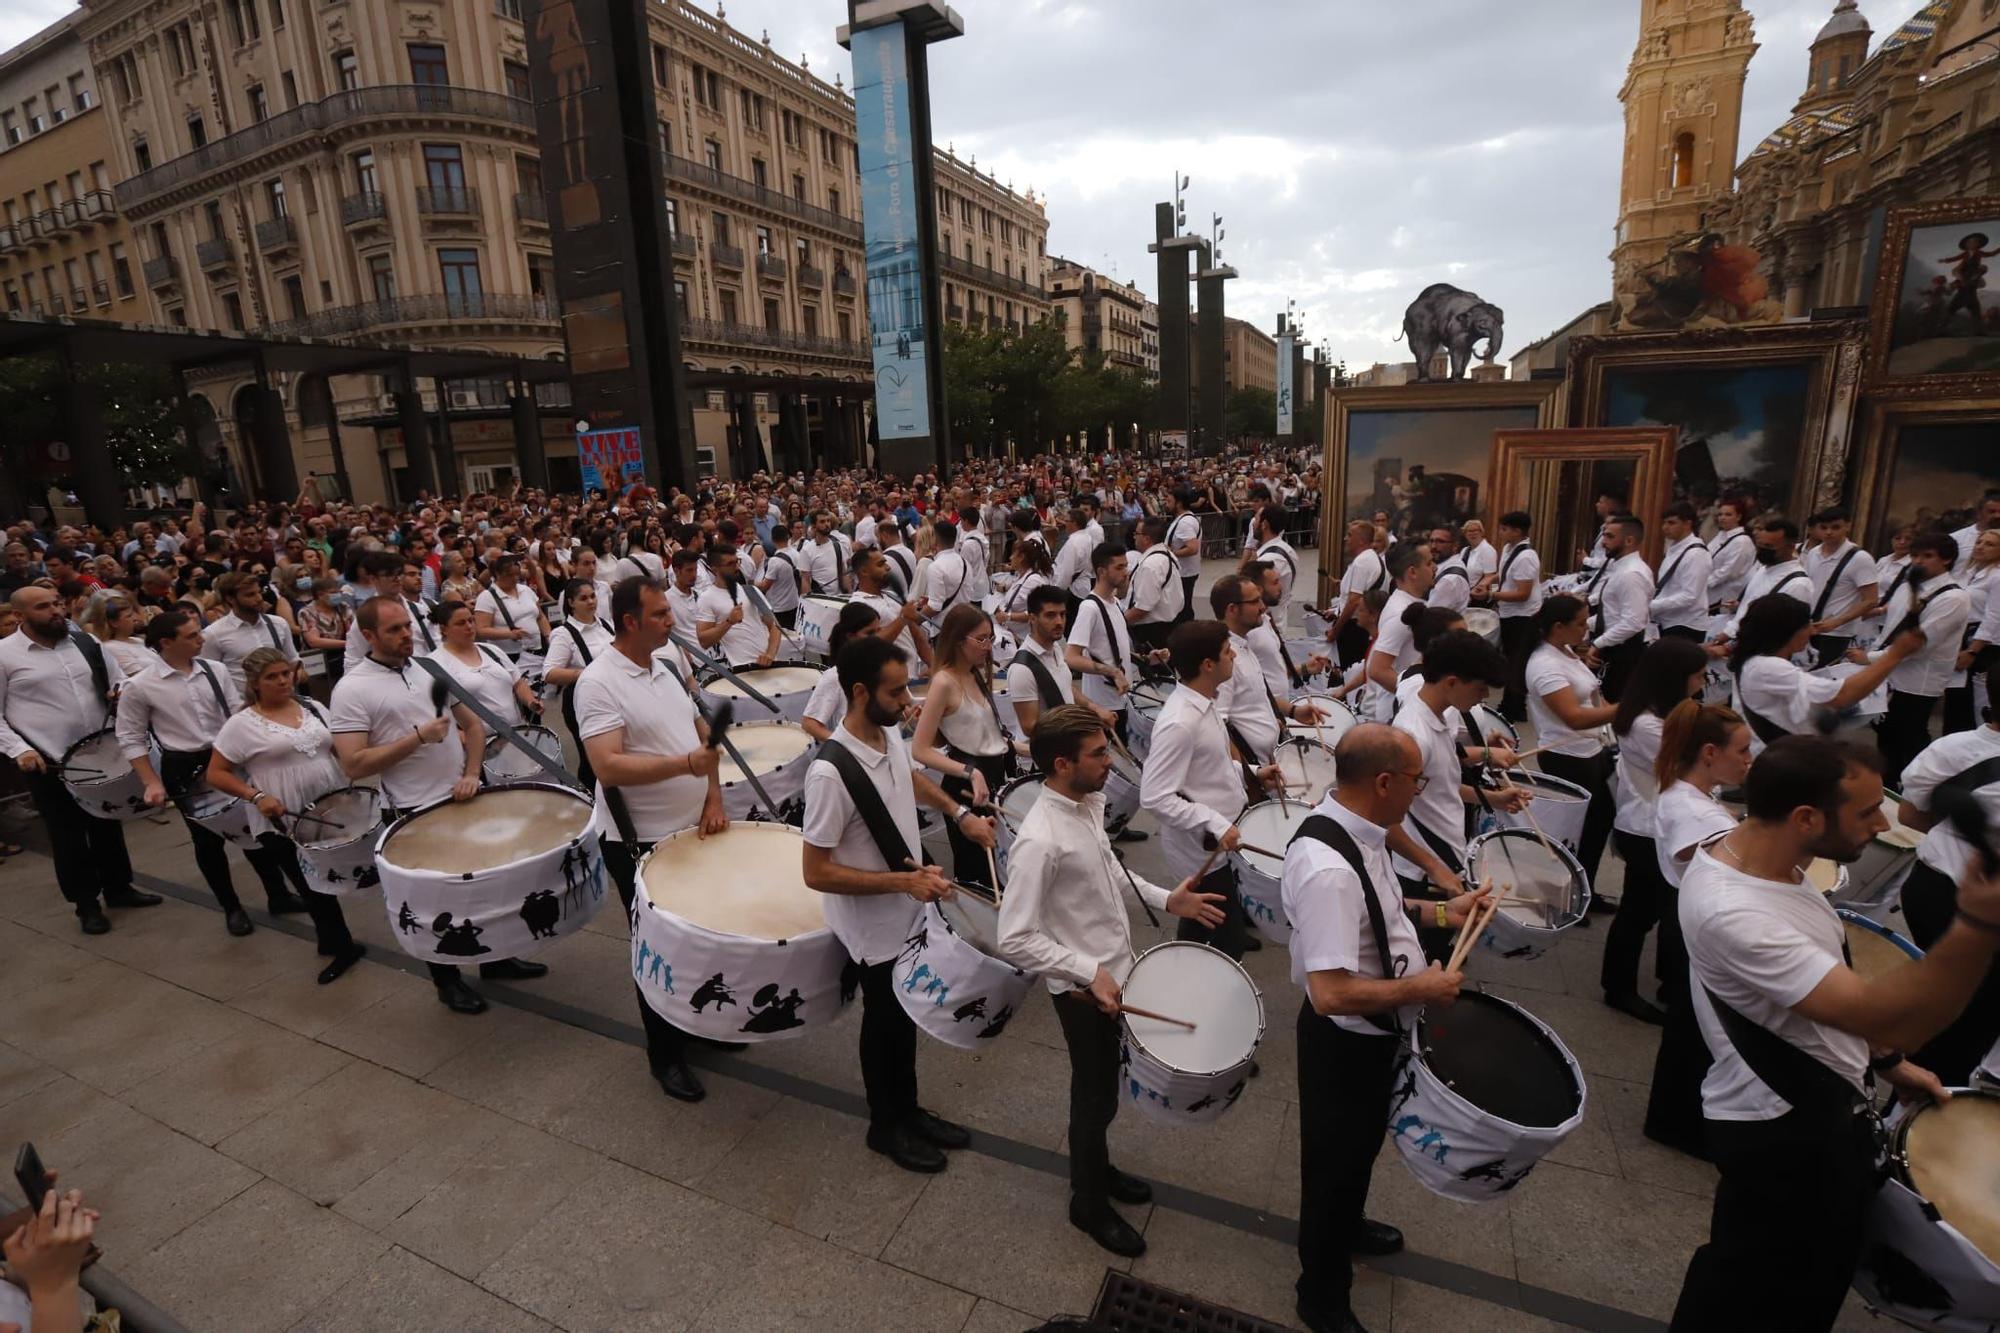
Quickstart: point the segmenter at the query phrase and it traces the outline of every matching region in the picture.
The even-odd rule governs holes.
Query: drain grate
[[[1115,1271],[1108,1270],[1093,1313],[1094,1322],[1112,1333],[1284,1333],[1280,1325]]]

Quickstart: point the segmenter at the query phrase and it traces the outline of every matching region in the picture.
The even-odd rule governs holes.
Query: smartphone
[[[41,1158],[31,1142],[23,1142],[18,1151],[14,1166],[15,1179],[23,1193],[28,1209],[39,1210],[46,1195],[53,1187]]]

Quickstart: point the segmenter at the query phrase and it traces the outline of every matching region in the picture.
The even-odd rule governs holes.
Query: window
[[[842,202],[841,193],[838,188],[830,187],[828,191],[828,207],[830,211],[838,215],[842,210]]]
[[[520,0],[496,0],[496,12],[502,17],[518,22],[523,21],[520,6]]]
[[[653,78],[656,86],[668,86],[670,79],[670,69],[667,48],[657,43],[651,45]]]
[[[811,265],[811,245],[809,239],[799,238],[795,240],[795,255],[797,265],[802,268]]]
[[[792,194],[794,199],[800,202],[804,202],[806,197],[806,181],[803,173],[794,173],[792,177]]]
[[[296,80],[292,70],[281,71],[281,86],[287,109],[295,108],[298,104],[298,98]]]
[[[503,71],[506,90],[509,96],[524,100],[532,100],[529,71],[527,65],[514,61],[503,61]]]
[[[186,123],[191,146],[197,148],[204,146],[207,142],[207,138],[204,118],[199,115],[189,116]]]
[[[270,7],[271,25],[274,31],[284,29],[286,22],[286,17],[283,5],[283,0],[269,0]]]
[[[712,138],[704,141],[704,159],[707,166],[712,170],[718,172],[722,171],[722,150],[720,142]]]
[[[677,238],[680,233],[680,223],[678,215],[678,201],[674,198],[668,197],[664,199],[667,230],[670,238]]]
[[[738,313],[736,293],[729,289],[718,289],[718,299],[722,320],[725,325],[733,326],[738,323]]]
[[[186,24],[181,24],[170,28],[166,31],[164,44],[171,73],[176,79],[184,77],[190,72],[191,62],[191,50],[184,47]]]
[[[84,81],[84,74],[75,74],[68,77],[69,99],[74,113],[80,113],[90,108],[91,104],[90,92]]]
[[[235,331],[241,331],[245,328],[242,302],[239,294],[234,291],[223,294],[222,299],[228,328]]]
[[[1676,189],[1688,187],[1694,183],[1695,156],[1695,139],[1691,132],[1682,132],[1675,140],[1673,153],[1671,186]]]
[[[673,284],[673,294],[679,317],[684,324],[692,318],[689,302],[688,286],[686,282],[677,280]]]
[[[662,119],[657,122],[658,146],[662,156],[670,157],[674,156],[674,151],[670,121]]]
[[[273,178],[265,183],[266,203],[269,217],[273,219],[288,217],[286,203],[286,192],[283,178]]]
[[[180,327],[187,327],[187,320],[184,308],[180,306],[173,306],[167,312],[171,324]]]
[[[781,128],[784,142],[789,146],[796,147],[800,146],[803,118],[795,112],[781,108]]]
[[[204,203],[204,215],[209,239],[222,239],[226,233],[221,203],[212,198]]]
[[[386,252],[369,255],[365,262],[374,299],[379,302],[386,302],[395,299],[396,288],[391,255]]]
[[[17,312],[21,310],[22,304],[19,290],[14,282],[10,280],[4,284],[5,303],[8,310],[12,312]]]
[[[114,283],[119,296],[127,298],[132,297],[135,292],[130,263],[125,246],[121,243],[113,243],[110,248],[110,252]]]
[[[424,144],[423,151],[427,185],[433,190],[463,190],[465,185],[464,165],[460,146],[456,144]]]
[[[838,338],[844,342],[853,342],[853,336],[852,315],[846,311],[839,311],[837,317]]]
[[[741,102],[744,122],[747,128],[760,132],[764,129],[764,114],[765,104],[762,96],[746,89],[741,91]]]
[[[730,220],[728,215],[718,211],[711,214],[711,229],[713,242],[718,245],[727,246],[730,242]]]
[[[530,254],[528,259],[530,290],[535,297],[547,300],[555,297],[555,275],[552,258],[548,255]]]
[[[517,188],[519,192],[539,198],[543,193],[543,184],[538,157],[516,156]]]
[[[239,48],[261,35],[254,0],[224,0],[224,7],[235,43]]]
[[[421,85],[445,85],[449,83],[449,78],[445,48],[441,44],[411,43],[407,47],[412,82]]]
[[[6,143],[10,146],[20,143],[24,136],[20,127],[17,123],[16,113],[12,110],[0,111],[0,130],[4,130]]]
[[[483,294],[478,254],[475,249],[439,249],[438,258],[441,281],[449,313],[457,315],[476,313]]]
[[[299,274],[291,274],[284,278],[283,284],[289,316],[293,320],[304,318],[307,313],[303,283]]]
[[[332,57],[335,73],[336,86],[340,90],[353,90],[359,87],[358,59],[354,51],[350,49],[335,52]]]
[[[246,92],[252,123],[259,123],[267,119],[269,114],[267,98],[262,84],[250,85]]]
[[[818,311],[816,307],[808,305],[801,307],[802,330],[808,336],[817,337],[819,332],[818,319]]]
[[[169,257],[172,252],[167,229],[164,223],[154,222],[151,228],[154,252],[157,257]]]
[[[755,230],[756,252],[759,256],[770,256],[773,252],[772,242],[773,238],[771,228],[766,225],[758,225]]]
[[[378,193],[379,189],[374,155],[371,149],[362,149],[354,153],[351,159],[357,193],[365,195]]]
[[[780,311],[780,302],[775,298],[765,298],[763,302],[763,311],[764,327],[767,332],[776,333],[781,332]]]
[[[993,267],[994,253],[991,247],[987,247],[985,251],[985,266],[990,272]]]

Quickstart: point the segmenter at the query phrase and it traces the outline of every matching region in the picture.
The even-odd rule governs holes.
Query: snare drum
[[[78,740],[62,755],[56,774],[84,814],[108,820],[127,821],[142,817],[153,810],[144,800],[144,783],[121,752],[114,730],[109,727]],[[156,774],[162,762],[158,746],[149,743],[149,758]]]
[[[1480,635],[1496,647],[1500,645],[1500,617],[1496,611],[1479,607],[1469,607],[1463,613],[1466,627],[1470,632]]]
[[[1330,750],[1336,747],[1341,737],[1358,723],[1355,714],[1345,703],[1328,695],[1306,693],[1295,698],[1294,702],[1304,701],[1313,704],[1321,713],[1324,720],[1316,724],[1288,722],[1289,735],[1317,742]]]
[[[1303,671],[1306,663],[1316,656],[1322,656],[1332,660],[1332,647],[1324,638],[1291,638],[1285,641],[1285,651],[1295,669]],[[1302,677],[1304,687],[1324,687],[1331,667]]]
[[[523,783],[482,791],[465,802],[447,801],[401,817],[383,831],[375,853],[388,916],[398,945],[416,958],[435,963],[489,962],[530,955],[557,938],[578,931],[603,903],[605,875],[591,801],[575,790],[555,783]]]
[[[805,886],[802,870],[802,834],[786,824],[740,823],[706,839],[690,828],[661,840],[638,866],[631,938],[632,972],[643,998],[654,1011],[685,1032],[717,1040],[760,1042],[793,1036],[833,1020],[856,997],[861,973],[826,923],[822,896]]]
[[[1135,689],[1127,695],[1128,745],[1136,757],[1143,761],[1148,755],[1155,721],[1165,699],[1151,689]]]
[[[1902,824],[1899,818],[1900,796],[1890,792],[1883,802],[1883,812],[1890,822],[1890,828],[1875,837],[1849,869],[1849,897],[1844,900],[1864,908],[1886,907],[1896,901],[1915,864],[1923,834]]]
[[[1517,729],[1497,710],[1486,704],[1475,704],[1461,719],[1467,723],[1467,744],[1474,745],[1500,744],[1519,751],[1520,743]]]
[[[1111,769],[1103,789],[1106,800],[1106,828],[1114,836],[1124,830],[1139,810],[1142,770],[1134,758],[1128,757],[1121,745],[1114,744],[1110,750]]]
[[[1950,1102],[1923,1104],[1904,1116],[1894,1129],[1889,1178],[1877,1193],[1854,1284],[1869,1306],[1895,1319],[1924,1328],[1989,1331],[2000,1321],[2000,1206],[2000,1096],[1985,1088],[1954,1089]]]
[[[1212,1122],[1235,1103],[1245,1087],[1266,1026],[1260,992],[1243,968],[1220,951],[1194,941],[1169,941],[1148,949],[1133,962],[1120,980],[1125,1003],[1196,1023],[1194,1030],[1127,1013],[1122,1019],[1122,1081],[1127,1097],[1139,1111],[1154,1119],[1181,1125]]]
[[[270,827],[250,802],[219,791],[202,782],[177,802],[185,817],[239,847],[254,848],[259,845],[259,834]]]
[[[800,721],[824,668],[798,663],[733,669],[734,681],[715,673],[700,686],[706,704],[711,710],[726,698],[733,704],[735,721],[744,722],[775,719],[795,723]],[[777,707],[775,712],[747,694],[743,685],[755,690]]]
[[[1295,734],[1280,741],[1275,747],[1273,759],[1281,771],[1288,799],[1299,801],[1309,806],[1318,804],[1336,783],[1336,764],[1333,750],[1320,742]]]
[[[1392,1137],[1408,1168],[1425,1187],[1446,1198],[1477,1202],[1503,1197],[1520,1183],[1540,1159],[1557,1146],[1583,1121],[1587,1093],[1579,1065],[1554,1032],[1521,1007],[1492,994],[1465,990],[1451,1007],[1425,1014],[1415,1028],[1398,1073],[1389,1116]]]
[[[918,1027],[948,1044],[969,1050],[1000,1035],[1024,1001],[1033,978],[999,958],[998,906],[974,894],[959,891],[947,899],[927,903],[917,915],[892,972],[898,1001]]]
[[[496,733],[489,736],[485,743],[482,764],[482,782],[489,789],[529,782],[549,782],[552,776],[503,736]],[[537,725],[524,725],[515,729],[520,736],[559,767],[565,762],[561,739],[552,729]]]
[[[1871,981],[1900,966],[1923,957],[1923,951],[1906,937],[1858,913],[1843,909],[1835,909],[1845,928],[1846,942],[1851,968],[1865,980]]]
[[[726,736],[772,801],[778,804],[777,818],[788,822],[802,796],[805,778],[817,745],[801,726],[792,722],[760,721],[731,727]],[[719,778],[724,811],[731,820],[768,820],[773,817],[758,797],[742,766],[725,750],[719,755]]]
[[[826,658],[830,651],[830,641],[840,615],[845,608],[848,598],[817,595],[800,598],[797,621],[804,650],[810,655]]]
[[[1010,781],[999,790],[996,801],[999,818],[996,824],[996,861],[1003,869],[1007,853],[1042,793],[1045,774],[1035,771]]]
[[[1278,945],[1287,945],[1292,933],[1280,896],[1284,856],[1294,835],[1313,812],[1313,806],[1292,799],[1282,803],[1272,799],[1250,806],[1235,821],[1244,841],[1265,850],[1256,852],[1243,847],[1231,854],[1238,868],[1238,894],[1247,916],[1265,938]]]
[[[1533,798],[1530,804],[1535,821],[1548,837],[1574,852],[1583,839],[1590,799],[1590,793],[1581,786],[1539,771],[1517,768],[1506,771],[1507,779],[1514,785],[1531,789]],[[1494,810],[1492,822],[1499,828],[1532,828],[1526,810],[1512,813]]]
[[[369,889],[380,883],[374,855],[381,824],[379,792],[374,788],[352,787],[338,789],[317,799],[291,820],[291,835],[297,847],[302,875],[318,891],[337,895]]]
[[[1588,878],[1571,851],[1557,842],[1545,846],[1533,829],[1498,829],[1475,838],[1469,848],[1465,882],[1469,887],[1490,880],[1496,896],[1504,885],[1513,885],[1479,942],[1502,958],[1527,959],[1539,956],[1554,945],[1563,932],[1584,918],[1592,896]]]

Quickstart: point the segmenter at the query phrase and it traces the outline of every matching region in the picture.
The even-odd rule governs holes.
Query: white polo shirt
[[[614,648],[597,656],[575,683],[574,705],[579,741],[623,728],[625,751],[645,755],[672,756],[688,754],[700,746],[694,706],[686,688],[665,660],[655,656],[644,667]],[[708,779],[687,775],[638,786],[618,788],[640,841],[650,843],[698,823],[708,790]],[[595,821],[603,839],[621,841],[623,836],[611,814],[602,778],[597,789]]]
[[[838,771],[826,759],[814,758],[805,778],[803,838],[807,844],[829,851],[836,864],[867,872],[906,871],[908,866],[890,867],[861,819]],[[902,950],[921,907],[906,893],[866,895],[826,894],[822,900],[827,923],[852,958],[868,967],[894,958]],[[920,863],[922,856],[909,745],[896,727],[881,729],[887,750],[878,751],[852,734],[843,723],[834,728],[829,743],[841,744],[860,761],[887,809],[909,853]]]
[[[1461,553],[1450,557],[1437,567],[1435,581],[1426,599],[1428,604],[1437,608],[1463,612],[1469,606],[1471,582],[1476,576],[1471,574]]]
[[[1134,559],[1128,592],[1130,606],[1143,612],[1140,624],[1165,624],[1173,622],[1182,610],[1183,594],[1177,563],[1164,545],[1155,545]]]
[[[1177,515],[1170,524],[1165,543],[1171,550],[1191,541],[1198,543],[1195,552],[1190,555],[1175,554],[1179,572],[1182,578],[1198,577],[1201,571],[1201,557],[1199,545],[1201,534],[1201,519],[1195,512],[1189,511]]]
[[[696,601],[696,623],[713,625],[727,619],[737,605],[741,605],[744,618],[724,631],[719,647],[732,666],[751,665],[766,652],[770,642],[768,624],[752,599],[744,595],[740,588],[731,589],[714,585],[700,593]]]
[[[526,637],[513,641],[493,641],[506,655],[513,656],[524,653],[539,654],[545,648],[538,625],[540,602],[533,588],[523,581],[517,581],[515,592],[511,595],[503,593],[496,583],[482,591],[474,603],[474,611],[491,614],[495,627],[525,630]]]
[[[1121,669],[1130,683],[1136,677],[1130,633],[1123,617],[1100,597],[1094,602],[1087,597],[1079,608],[1067,640],[1068,644],[1080,647],[1098,662]],[[1084,696],[1091,702],[1115,711],[1127,708],[1127,697],[1116,690],[1112,681],[1100,675],[1086,674],[1083,678]],[[1109,609],[1108,617],[1100,611],[1100,606]]]
[[[1892,691],[1938,698],[1956,679],[1955,661],[1962,645],[1963,632],[1972,615],[1969,593],[1948,576],[1928,580],[1922,590],[1913,590],[1907,580],[1890,602],[1885,615],[1886,633],[1893,632],[1921,597],[1924,605],[1917,624],[1926,637],[1926,646],[1900,662],[1891,672],[1887,683]]]
[[[1312,812],[1337,821],[1354,840],[1370,882],[1364,885],[1342,855],[1315,838],[1299,837],[1291,841],[1283,862],[1281,898],[1293,931],[1290,950],[1292,982],[1305,992],[1310,973],[1340,970],[1362,978],[1385,980],[1364,894],[1372,894],[1381,909],[1390,959],[1405,958],[1412,973],[1424,967],[1422,945],[1408,911],[1385,841],[1386,830],[1346,809],[1331,792]],[[1362,1016],[1335,1015],[1330,1021],[1355,1035],[1392,1036]],[[1416,1018],[1416,1007],[1399,1010],[1397,1017],[1406,1026]]]
[[[1048,671],[1064,704],[1075,702],[1072,673],[1066,661],[1064,641],[1059,639],[1045,650],[1030,635],[1019,644],[1020,650],[1037,658]],[[1025,664],[1011,664],[1006,669],[1004,701],[1010,704],[1031,704],[1045,712],[1049,706],[1043,703],[1040,685],[1032,668]],[[1019,739],[1028,739],[1019,724],[1018,714],[1010,707],[1002,710],[1010,731]]]
[[[1753,712],[1788,735],[1811,735],[1814,731],[1812,716],[1814,709],[1828,705],[1844,683],[1832,676],[1805,671],[1790,660],[1774,653],[1750,658],[1735,681],[1734,703],[1739,714]],[[1752,754],[1761,754],[1765,744],[1752,724]]]
[[[1843,614],[1859,602],[1867,589],[1876,583],[1875,561],[1869,553],[1849,541],[1828,556],[1818,544],[1803,551],[1802,562],[1813,588],[1812,605],[1819,614],[1818,618],[1830,618]],[[1850,621],[1837,632],[1843,637],[1853,637],[1859,627],[1859,621]],[[1836,570],[1841,571],[1829,594],[1828,588]],[[1851,551],[1854,558],[1846,559]]]
[[[1457,709],[1448,707],[1441,718],[1420,698],[1414,698],[1398,711],[1391,725],[1416,739],[1424,756],[1424,772],[1428,780],[1424,790],[1417,795],[1405,820],[1404,828],[1415,841],[1435,853],[1434,841],[1449,847],[1454,855],[1442,858],[1453,871],[1462,871],[1466,856],[1464,829],[1465,808],[1460,796],[1461,774],[1455,740],[1463,724]],[[1425,873],[1399,856],[1393,858],[1397,873],[1412,879],[1423,879]],[[1426,838],[1418,826],[1437,836]]]
[[[1403,616],[1408,607],[1422,604],[1420,600],[1405,590],[1397,589],[1390,596],[1381,614],[1375,642],[1369,651],[1371,657],[1378,654],[1392,657],[1394,675],[1400,676],[1407,668],[1420,662],[1422,657],[1415,647],[1413,627],[1404,623]]]
[[[294,638],[287,624],[274,615],[262,614],[254,621],[245,622],[237,612],[232,611],[203,628],[204,644],[201,653],[203,657],[223,663],[231,674],[237,674],[241,663],[250,653],[260,648],[275,648],[291,661],[298,661],[299,655]]]
[[[1509,543],[1500,555],[1495,584],[1496,591],[1510,589],[1525,583],[1529,590],[1525,600],[1513,601],[1495,600],[1495,611],[1503,619],[1532,616],[1540,611],[1543,599],[1539,554],[1525,542]]]
[[[1902,796],[1919,810],[1929,811],[1933,794],[1941,784],[1983,762],[2000,757],[2000,731],[1991,725],[1981,725],[1972,731],[1950,734],[1930,744],[1904,771],[1901,780]],[[1947,819],[1927,831],[1918,850],[1918,860],[1955,881],[1973,864],[1974,852]],[[1980,785],[1975,793],[1990,825],[2000,824],[2000,780]]]
[[[1377,587],[1389,588],[1384,564],[1380,555],[1371,549],[1367,549],[1354,557],[1349,563],[1340,580],[1339,591],[1342,598],[1358,597]]]
[[[371,658],[366,658],[344,673],[333,689],[329,709],[329,728],[335,735],[363,733],[370,748],[400,739],[439,716],[431,695],[436,680],[412,660],[398,672]],[[440,743],[419,745],[410,755],[377,776],[385,803],[404,812],[445,800],[465,772],[465,750],[451,700],[447,698],[443,715],[448,721],[448,731]]]

